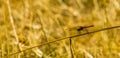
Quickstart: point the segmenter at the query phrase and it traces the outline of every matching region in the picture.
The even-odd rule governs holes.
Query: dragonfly
[[[94,27],[93,25],[90,25],[86,26],[79,26],[77,29],[77,31],[80,31],[87,28]]]
[[[68,27],[68,31],[70,31],[69,35],[70,34],[72,35],[75,34],[81,34],[85,32],[88,32],[88,28],[94,27],[94,25],[86,25],[82,26],[77,26],[69,28]]]
[[[89,25],[85,26],[78,26],[70,28],[68,29],[71,30],[75,30],[79,31],[92,27],[94,27],[94,25]]]

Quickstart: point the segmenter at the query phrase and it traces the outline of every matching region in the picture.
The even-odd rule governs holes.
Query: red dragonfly
[[[70,28],[69,30],[75,30],[80,31],[87,28],[94,27],[94,25],[89,25],[87,26],[79,26]]]
[[[86,26],[79,26],[77,29],[77,31],[80,31],[87,28],[94,27],[93,25],[90,25]]]

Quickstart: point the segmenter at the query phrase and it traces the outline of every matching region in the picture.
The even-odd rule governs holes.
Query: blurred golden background
[[[109,30],[81,36],[73,37],[75,38],[70,38],[60,41],[55,42],[50,44],[39,46],[38,46],[37,45],[46,43],[60,39],[65,37],[88,32],[93,31],[104,28],[114,26],[120,26],[120,0],[0,0],[0,58],[120,58],[120,28],[113,29]],[[79,30],[75,29],[80,27],[78,26],[91,26],[89,25],[93,25],[93,27],[87,28],[84,29],[79,31]],[[26,50],[27,49],[31,47],[33,47],[32,49]],[[34,47],[35,46],[37,46],[38,47]]]

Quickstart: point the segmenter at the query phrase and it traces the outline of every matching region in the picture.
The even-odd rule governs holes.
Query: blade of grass
[[[70,46],[71,58],[74,58],[74,54],[72,48],[73,48],[72,45],[72,38],[69,39],[70,45]]]
[[[12,13],[10,2],[10,0],[7,0],[6,2],[8,11],[9,17],[10,22],[12,26],[14,35],[17,43],[17,48],[18,46],[19,51],[22,51],[22,49],[20,45],[19,44],[19,40],[15,26],[15,23],[13,18]],[[20,55],[19,53],[19,55],[18,58]]]
[[[89,34],[91,34],[103,31],[112,29],[116,28],[120,28],[120,26],[115,26],[113,27],[104,28],[99,30],[98,30],[85,33],[76,35],[65,37],[61,38],[57,40],[46,43],[45,43],[32,47],[29,48],[21,51],[19,51],[15,53],[9,54],[9,56],[10,56],[23,52],[27,50],[33,49],[33,48],[45,45],[59,41],[64,40],[70,38],[81,36]]]
[[[70,57],[73,58],[74,58],[74,53],[72,52],[74,52],[72,48],[73,48],[72,45],[72,38],[69,38],[70,51]],[[67,35],[64,29],[61,25],[58,19],[55,19],[56,23],[58,23],[61,29],[65,35],[66,38]]]

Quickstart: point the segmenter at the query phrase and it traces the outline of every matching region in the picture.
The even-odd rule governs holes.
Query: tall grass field
[[[120,58],[120,0],[0,0],[0,58]]]

